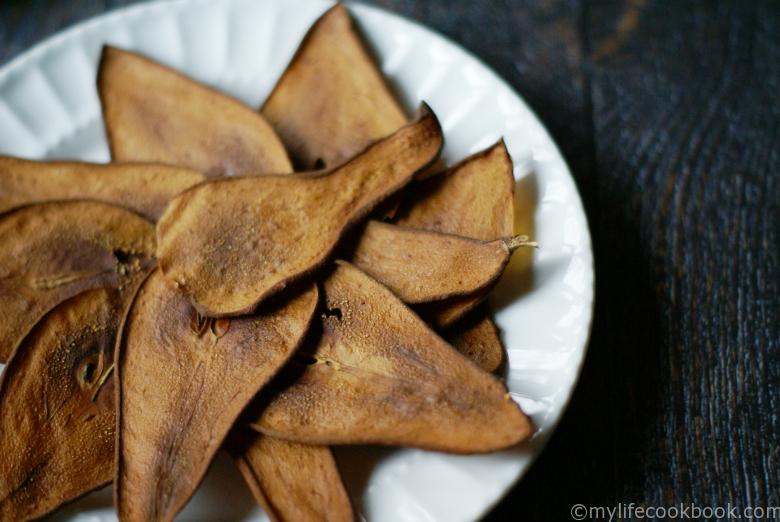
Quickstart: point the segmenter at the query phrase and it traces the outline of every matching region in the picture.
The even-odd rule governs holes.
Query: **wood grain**
[[[568,519],[572,503],[609,506],[622,502],[651,506],[687,502],[706,505],[780,506],[780,298],[780,18],[777,2],[701,2],[634,0],[623,2],[560,0],[503,1],[383,0],[372,2],[427,24],[470,49],[509,81],[541,117],[562,149],[581,190],[593,232],[597,271],[597,301],[593,336],[582,378],[569,408],[550,443],[528,474],[494,510],[487,520]],[[0,4],[0,63],[64,26],[128,1],[7,0]]]

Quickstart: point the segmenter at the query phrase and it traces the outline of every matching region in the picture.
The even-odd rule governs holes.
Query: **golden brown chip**
[[[123,288],[149,265],[155,249],[154,227],[150,222],[127,210],[108,204],[86,201],[69,201],[26,206],[5,214],[0,219],[0,316],[4,319],[0,323],[0,361],[7,359],[15,345],[43,314],[62,301],[87,289],[102,287]]]
[[[409,120],[396,100],[353,26],[346,8],[338,4],[329,10],[312,26],[291,62],[262,108],[262,113],[274,127],[286,146],[299,170],[309,170],[339,165],[361,151],[369,144],[394,132]]]
[[[40,517],[61,505],[112,481],[113,471],[115,419],[113,365],[114,340],[122,312],[123,300],[118,291],[111,289],[88,290],[63,302],[43,317],[18,346],[3,373],[0,385],[0,520],[27,520]]]
[[[455,348],[487,372],[494,372],[500,368],[504,360],[505,351],[499,335],[498,328],[489,316],[489,311],[482,305],[454,325],[446,334],[445,338]]]
[[[377,221],[370,221],[360,235],[358,244],[351,257],[351,262],[363,271],[392,290],[403,302],[410,304],[424,303],[477,293],[493,283],[500,277],[510,257],[510,241],[502,239],[486,242],[458,236],[393,225]]]
[[[482,303],[498,281],[500,274],[498,276],[490,280],[486,285],[471,293],[462,295],[457,295],[443,300],[426,302],[417,306],[417,311],[430,322],[439,327],[448,328],[454,325]],[[530,242],[526,236],[515,236],[510,238],[497,240],[486,244],[503,243],[511,254],[520,247],[536,247],[536,242]],[[486,319],[489,315],[487,308],[483,308]],[[488,338],[484,342],[491,342]],[[472,332],[475,336],[477,332]],[[507,266],[505,264],[502,270]]]
[[[8,157],[0,157],[0,213],[28,204],[59,200],[90,199],[114,204],[128,208],[151,220],[158,219],[169,201],[180,192],[206,179],[202,174],[188,169],[158,164],[127,163],[96,164],[76,162],[52,162],[32,161]]]
[[[408,200],[400,211],[396,222],[401,225],[447,233],[488,241],[513,235],[514,211],[514,182],[511,159],[502,140],[486,150],[469,157],[446,172],[413,185],[408,192]]]
[[[354,514],[331,450],[325,446],[315,446],[286,441],[261,435],[244,428],[236,432],[236,436],[232,437],[230,451],[233,455],[241,472],[255,497],[273,521],[282,522],[353,522]]]
[[[282,302],[270,303],[258,315],[233,319],[215,319],[203,317],[192,308],[186,297],[176,289],[156,270],[141,287],[127,315],[118,350],[116,367],[119,384],[119,435],[115,493],[119,517],[123,520],[171,520],[192,495],[236,418],[247,403],[290,357],[305,335],[317,303],[317,291],[315,286]]]
[[[315,347],[308,346],[297,359],[307,365],[292,383],[273,394],[261,395],[268,403],[251,426],[266,434],[312,444],[338,444],[373,443],[409,446],[456,453],[469,453],[493,451],[527,440],[533,430],[531,423],[496,378],[483,371],[441,339],[387,289],[351,265],[337,261],[337,268],[323,284],[326,308],[322,318],[322,335]]]
[[[168,163],[191,168],[212,177],[290,172],[290,164],[283,146],[270,125],[253,109],[226,95],[202,85],[169,68],[134,53],[110,47],[104,47],[98,75],[98,87],[112,158],[116,161],[139,161]]]
[[[157,225],[158,258],[164,274],[191,297],[193,303],[205,316],[229,316],[251,312],[262,300],[324,263],[345,231],[362,218],[381,201],[404,186],[414,174],[438,157],[442,144],[441,130],[434,114],[425,109],[418,120],[370,147],[363,153],[326,175],[262,176],[212,181],[196,186],[174,199]]]

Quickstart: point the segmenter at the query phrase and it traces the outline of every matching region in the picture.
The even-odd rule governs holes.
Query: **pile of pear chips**
[[[260,111],[137,54],[107,46],[103,51],[97,82],[112,160],[109,165],[0,158],[0,360],[7,364],[0,381],[0,521],[36,519],[89,492],[112,482],[118,518],[128,521],[172,520],[191,498],[220,447],[232,454],[253,495],[275,521],[353,520],[355,515],[329,446],[344,444],[396,445],[459,454],[491,452],[524,442],[534,428],[495,374],[505,358],[497,330],[484,303],[516,249],[533,244],[515,231],[512,165],[503,141],[446,169],[438,161],[444,140],[436,115],[424,104],[413,118],[399,105],[342,6],[336,5],[315,23]]]

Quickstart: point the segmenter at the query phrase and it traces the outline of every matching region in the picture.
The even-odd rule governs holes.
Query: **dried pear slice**
[[[43,516],[61,505],[110,482],[113,476],[115,418],[113,364],[114,341],[124,301],[116,289],[97,289],[84,292],[61,303],[42,318],[19,344],[4,371],[0,385],[0,520],[28,520]]]
[[[418,447],[456,453],[473,453],[497,450],[528,439],[533,430],[531,422],[510,397],[499,380],[480,369],[436,335],[390,291],[352,265],[338,261],[336,269],[323,285],[326,310],[322,318],[322,334],[316,347],[309,347],[300,355],[308,364],[291,384],[264,398],[268,402],[252,424],[254,428],[266,434],[300,442],[316,444],[376,443]]]
[[[222,317],[251,312],[265,298],[324,263],[345,231],[362,218],[381,201],[401,188],[421,169],[436,159],[442,146],[441,129],[434,115],[426,108],[416,121],[368,148],[365,152],[327,174],[288,176],[262,176],[210,181],[190,189],[173,200],[157,225],[158,258],[164,274],[190,296],[193,303],[204,315]]]
[[[117,367],[119,386],[119,418],[116,479],[116,503],[120,520],[171,520],[192,495],[235,420],[247,403],[290,357],[307,332],[318,298],[316,286],[266,308],[257,315],[229,320],[203,317],[192,308],[186,297],[174,288],[158,271],[154,271],[140,289],[127,315],[117,353]]]
[[[469,237],[486,241],[513,235],[514,211],[514,180],[511,160],[503,140],[493,146],[466,159],[446,172],[414,184],[408,192],[406,201],[398,215],[397,224]]]
[[[329,10],[311,27],[295,55],[262,108],[261,112],[272,125],[286,146],[298,170],[310,170],[339,165],[361,151],[371,143],[392,133],[407,123],[408,118],[394,96],[354,27],[345,6],[338,4]]]
[[[500,338],[498,328],[489,316],[489,312],[482,306],[457,322],[455,326],[446,332],[445,339],[455,348],[487,372],[494,372],[500,368],[504,360],[504,348]]]
[[[353,522],[354,514],[331,450],[326,446],[307,445],[264,436],[244,428],[239,435],[231,438],[231,451],[244,478],[256,499],[273,521],[284,522],[317,522],[326,520],[330,522]]]
[[[393,225],[377,221],[369,221],[361,235],[358,244],[351,257],[351,262],[363,271],[392,290],[401,300],[408,304],[428,303],[447,299],[457,296],[468,296],[479,292],[493,283],[501,276],[513,250],[522,244],[519,237],[485,242],[458,236]]]
[[[290,172],[290,164],[283,146],[270,125],[253,109],[230,97],[196,82],[173,70],[135,53],[111,47],[104,47],[98,74],[98,87],[112,158],[116,161],[137,161],[169,163],[191,168],[212,177]]]
[[[481,288],[469,294],[456,295],[440,301],[431,301],[423,303],[416,309],[433,324],[443,328],[451,327],[480,305],[498,281],[498,276],[489,281]],[[509,238],[499,240],[483,244],[490,245],[496,243],[503,243],[510,254],[522,246],[534,247],[538,245],[528,240],[527,236],[514,236]],[[490,338],[485,340],[486,344],[491,342]],[[483,307],[483,311],[487,314],[488,310]],[[475,336],[477,332],[472,332]],[[502,268],[502,272],[506,265]]]
[[[157,220],[172,197],[205,179],[202,174],[188,169],[159,164],[127,163],[97,164],[65,161],[51,162],[34,161],[0,156],[0,213],[28,204],[59,200],[90,199],[116,204],[132,210],[151,220]]]
[[[127,210],[113,205],[88,201],[70,201],[30,205],[10,212],[0,217],[0,314],[3,318],[0,328],[0,360],[6,360],[15,344],[40,318],[43,314],[62,301],[87,289],[101,287],[123,288],[149,265],[155,249],[154,227],[150,222]]]

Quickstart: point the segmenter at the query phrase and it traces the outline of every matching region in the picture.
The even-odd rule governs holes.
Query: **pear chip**
[[[129,310],[121,332],[116,355],[116,368],[119,384],[117,463],[115,495],[119,517],[123,520],[172,520],[194,492],[238,415],[254,395],[290,357],[307,332],[318,299],[317,289],[313,286],[268,307],[257,315],[231,319],[205,318],[190,306],[190,302],[156,270],[142,285]]]
[[[355,29],[344,5],[337,4],[320,17],[310,29],[292,60],[263,106],[261,111],[282,139],[299,170],[312,170],[339,165],[361,151],[371,143],[394,132],[408,121],[406,114],[397,101]]]
[[[504,362],[505,356],[498,329],[483,305],[459,321],[450,329],[446,333],[445,338],[452,346],[478,365],[481,369],[492,373],[497,371]]]
[[[352,522],[355,517],[332,452],[327,446],[318,446],[296,443],[262,435],[243,427],[238,441],[233,441],[230,449],[245,480],[256,499],[272,520],[310,522],[325,520],[332,522]]]
[[[419,182],[414,194],[400,211],[397,223],[408,226],[460,235],[486,241],[514,235],[514,181],[511,159],[502,140],[491,147],[467,158],[441,175]],[[451,329],[447,337],[456,347],[488,371],[494,371],[504,359],[504,349],[496,328],[486,308],[473,312],[487,296],[491,287],[469,296],[457,296],[443,302],[426,304],[418,310],[439,328]],[[462,320],[469,324],[460,324]]]
[[[150,220],[157,220],[171,199],[181,192],[205,179],[203,175],[189,169],[160,164],[126,163],[97,164],[65,161],[51,162],[33,161],[0,156],[0,213],[29,204],[51,201],[90,199],[118,205],[134,211]]]
[[[455,453],[471,453],[493,451],[513,445],[527,438],[533,431],[531,422],[508,395],[503,385],[491,375],[484,372],[441,339],[387,289],[347,262],[338,262],[335,270],[323,283],[326,310],[322,318],[322,334],[316,346],[306,348],[308,365],[294,381],[270,396],[267,404],[252,425],[260,432],[295,441],[314,444],[359,444],[372,443],[410,446]]]
[[[211,177],[288,172],[289,164],[284,148],[270,126],[251,109],[240,102],[194,81],[165,66],[154,62],[138,54],[108,46],[103,49],[98,75],[98,86],[112,159],[118,161],[166,162],[193,169]],[[217,127],[219,132],[203,133],[200,129]],[[236,130],[232,121],[239,121],[243,124]]]
[[[61,505],[110,482],[113,477],[115,423],[113,357],[114,340],[122,312],[123,300],[115,289],[97,289],[87,291],[63,302],[47,314],[20,343],[0,379],[0,448],[0,520],[27,520],[43,516]]]
[[[455,296],[472,295],[481,291],[496,281],[503,272],[511,254],[509,241],[500,240],[485,242],[463,237],[392,225],[377,221],[369,221],[351,258],[351,262],[378,281],[391,289],[404,303],[413,304],[444,300]]]

